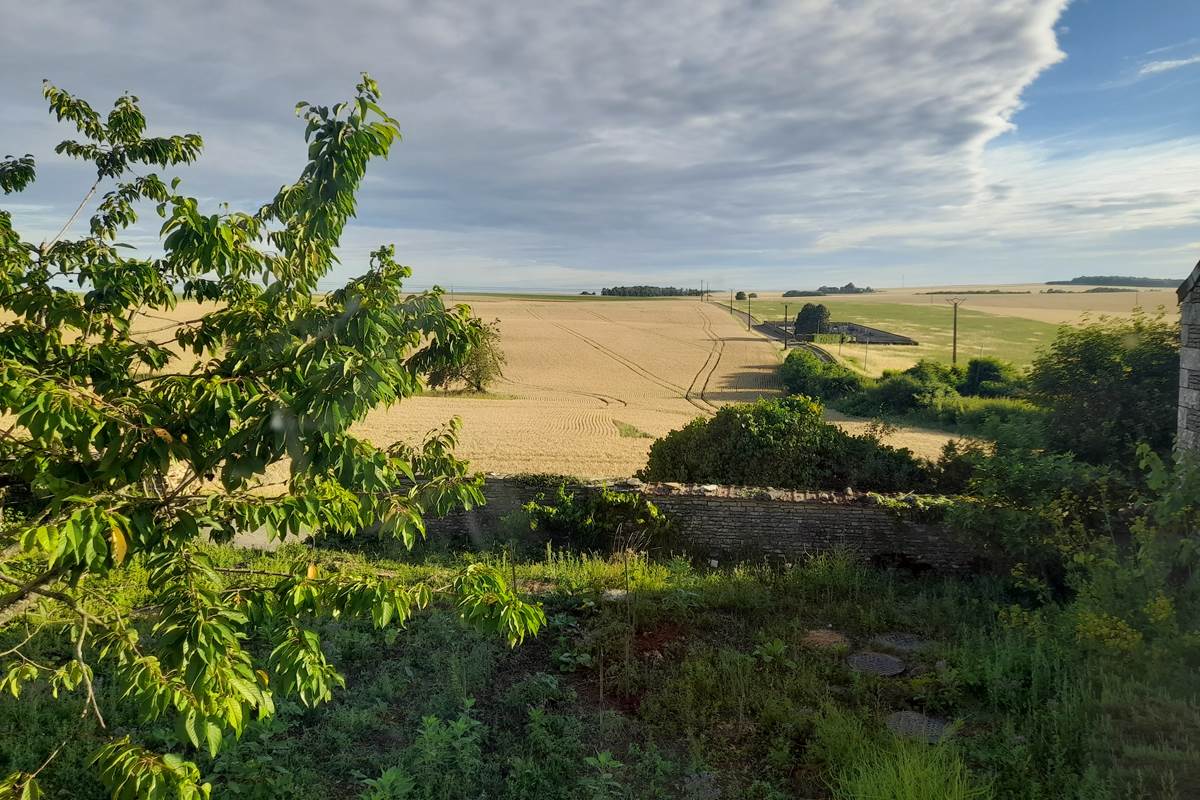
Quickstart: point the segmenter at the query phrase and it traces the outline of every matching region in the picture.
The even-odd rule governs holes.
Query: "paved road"
[[[760,322],[752,318],[750,328],[767,338],[784,343],[786,347],[799,347],[810,351],[820,359],[833,364],[836,360],[828,351],[811,343],[798,341],[784,330],[778,323],[768,322]],[[735,308],[733,314],[744,324],[747,318],[747,312]],[[727,312],[729,311],[729,305],[713,302],[718,307]]]

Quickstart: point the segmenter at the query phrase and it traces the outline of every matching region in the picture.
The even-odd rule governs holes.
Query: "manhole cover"
[[[880,635],[872,639],[872,643],[883,648],[905,653],[913,653],[927,648],[933,643],[929,640],[913,634],[898,632],[888,632]]]
[[[936,743],[944,736],[947,725],[945,721],[912,711],[900,711],[887,716],[886,725],[891,731],[900,737],[924,741],[928,743]]]
[[[849,638],[838,632],[825,629],[815,629],[807,632],[802,640],[805,645],[820,649],[848,648],[850,644]]]
[[[857,671],[870,673],[886,677],[897,676],[905,670],[905,662],[891,655],[868,651],[863,651],[851,655],[846,659],[849,666]]]

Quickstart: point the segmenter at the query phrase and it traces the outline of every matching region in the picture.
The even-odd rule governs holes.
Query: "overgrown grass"
[[[992,580],[916,579],[866,568],[848,554],[826,554],[786,568],[745,563],[702,569],[682,558],[654,560],[633,552],[605,558],[550,548],[536,559],[513,563],[506,554],[441,554],[410,563],[335,550],[314,551],[323,571],[389,570],[407,581],[441,582],[466,561],[489,560],[545,604],[550,623],[537,639],[513,650],[461,623],[447,607],[421,614],[402,630],[376,630],[364,623],[336,619],[318,626],[329,657],[348,678],[331,703],[311,710],[284,699],[275,718],[258,723],[213,759],[182,746],[167,725],[111,715],[109,725],[157,747],[198,758],[218,797],[415,799],[772,798],[1162,798],[1195,796],[1200,729],[1193,676],[1130,675],[1078,657],[1063,630],[1000,621],[994,610],[1007,602],[1003,584]],[[67,738],[63,754],[43,775],[53,797],[102,798],[84,763],[102,733],[79,721],[77,699],[62,703],[35,689],[0,701],[0,771],[36,766],[47,750]],[[909,671],[896,678],[876,678],[849,669],[844,649],[820,649],[805,643],[810,630],[832,630],[847,634],[857,650],[885,631],[912,632],[935,642],[930,650],[907,656]],[[918,710],[957,722],[953,738],[937,746],[900,741],[882,723],[896,710]],[[311,549],[290,545],[271,555],[213,547],[219,564],[272,571],[296,569],[315,554]],[[113,600],[129,607],[141,601],[144,576],[136,567],[110,589]],[[66,642],[45,640],[37,653],[48,660],[70,656]],[[0,646],[21,632],[18,623],[0,634]]]
[[[622,438],[655,438],[631,424],[618,420],[613,419],[613,422]]]

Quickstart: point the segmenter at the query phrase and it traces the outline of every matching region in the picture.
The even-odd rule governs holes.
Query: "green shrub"
[[[997,358],[987,357],[977,357],[969,360],[964,377],[958,387],[959,392],[964,395],[987,397],[1010,397],[1025,385],[1019,370],[1012,364]]]
[[[863,490],[882,491],[911,490],[926,486],[930,479],[928,465],[915,458],[910,451],[882,445],[876,437],[852,435],[823,421],[821,404],[804,397],[791,397],[778,400],[760,400],[752,404],[724,406],[712,419],[699,418],[653,443],[646,467],[638,475],[646,480],[812,489],[843,489],[849,486]]]
[[[952,386],[938,382],[924,382],[919,377],[906,373],[892,373],[887,373],[875,383],[847,400],[843,405],[846,410],[861,416],[901,416],[926,408],[950,398],[958,398],[957,392]]]
[[[924,385],[941,386],[951,389],[957,389],[964,379],[966,372],[962,367],[947,364],[929,359],[921,359],[917,363],[898,374],[905,375]],[[884,378],[896,373],[885,370]]]
[[[996,427],[1016,426],[1024,428],[1035,436],[1033,444],[1040,446],[1043,441],[1043,432],[1047,412],[1042,408],[1026,400],[1007,397],[982,397],[951,395],[945,395],[930,399],[930,404],[912,414],[911,418],[917,421],[925,421],[938,426],[951,427],[964,433],[991,435]]]
[[[568,488],[566,484],[560,484],[553,499],[548,500],[543,494],[523,507],[531,530],[540,532],[552,544],[581,550],[610,552],[617,549],[654,550],[670,546],[671,530],[670,520],[653,504],[638,492],[618,492],[605,487],[596,490]]]
[[[447,721],[431,716],[425,718],[414,742],[403,752],[400,765],[386,769],[378,779],[365,782],[366,790],[360,797],[364,800],[474,800],[480,796],[485,777],[482,743],[487,728],[471,715],[471,704],[469,703],[455,720]]]
[[[780,376],[789,393],[802,395],[826,401],[838,399],[862,391],[864,379],[840,364],[824,361],[808,349],[794,349],[789,352],[780,368]]]

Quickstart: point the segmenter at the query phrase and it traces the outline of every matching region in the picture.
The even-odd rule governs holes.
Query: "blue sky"
[[[0,34],[0,152],[33,153],[39,161],[39,182],[22,195],[0,198],[30,240],[50,235],[88,187],[88,173],[49,152],[68,133],[48,119],[39,92],[43,76],[103,107],[126,88],[139,96],[156,132],[199,131],[206,139],[202,162],[181,172],[185,188],[215,210],[220,201],[251,210],[300,172],[304,149],[292,105],[300,99],[331,103],[348,95],[361,69],[374,74],[406,135],[389,161],[373,167],[329,287],[360,271],[368,251],[387,242],[415,269],[414,285],[580,290],[621,283],[711,284],[761,289],[805,288],[848,280],[876,286],[1031,281],[1104,273],[1183,277],[1200,255],[1200,3],[1180,0],[756,0],[521,0],[517,2],[398,0],[223,0],[187,5],[136,0],[108,7],[76,0],[45,0],[10,13]],[[153,252],[156,228],[150,221],[133,233],[138,246]]]

